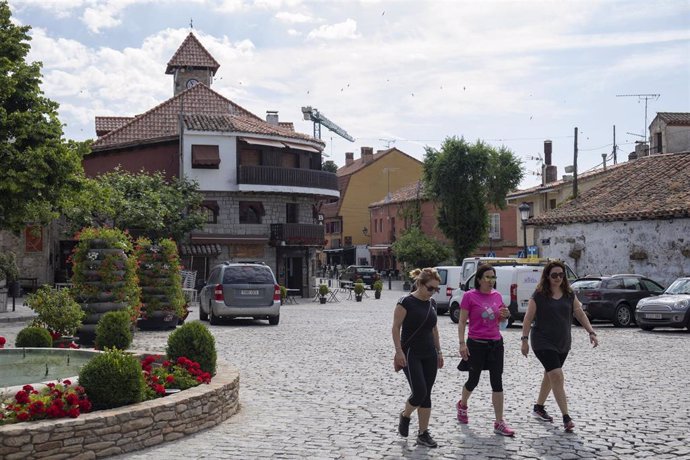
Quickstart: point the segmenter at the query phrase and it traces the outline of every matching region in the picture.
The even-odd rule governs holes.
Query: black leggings
[[[425,408],[431,408],[431,391],[436,378],[438,367],[438,359],[436,354],[419,357],[409,350],[406,354],[407,366],[403,368],[412,392],[408,400],[410,406]]]
[[[467,344],[468,350],[470,354],[470,365],[469,376],[465,384],[465,388],[471,392],[475,389],[479,382],[482,369],[490,371],[490,383],[493,392],[503,392],[502,381],[504,348],[502,339],[496,340],[479,341],[472,339],[468,339]]]

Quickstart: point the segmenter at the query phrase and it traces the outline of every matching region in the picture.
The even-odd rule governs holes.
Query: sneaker
[[[574,431],[575,425],[573,421],[569,419],[570,420],[564,421],[564,431],[569,433]]]
[[[515,431],[511,428],[508,425],[503,419],[502,421],[498,422],[494,422],[494,432],[501,435],[506,436],[513,436],[515,435]]]
[[[456,405],[457,413],[457,419],[460,423],[464,424],[468,424],[468,406],[463,406],[461,402],[462,401],[458,401]]]
[[[411,418],[409,417],[405,417],[401,411],[399,418],[398,433],[403,437],[408,437],[409,431],[409,426]]]
[[[436,441],[432,438],[428,431],[429,430],[427,430],[417,436],[417,443],[418,445],[422,445],[431,448],[436,448],[438,445]]]
[[[539,405],[535,404],[533,409],[532,416],[539,419],[544,421],[553,422],[553,417],[550,416],[546,411],[543,405]]]

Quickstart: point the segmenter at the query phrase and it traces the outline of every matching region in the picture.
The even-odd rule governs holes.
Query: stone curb
[[[239,370],[219,361],[216,374],[210,384],[205,384],[165,397],[128,406],[83,414],[75,419],[44,420],[0,426],[0,458],[7,460],[32,459],[61,459],[84,460],[128,453],[180,438],[213,427],[235,414],[239,409]]]
[[[8,317],[4,317],[0,316],[0,323],[5,323],[24,322],[28,322],[32,320],[37,316],[34,315],[32,316],[24,316]]]

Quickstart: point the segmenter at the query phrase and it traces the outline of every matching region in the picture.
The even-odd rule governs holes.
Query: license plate
[[[662,315],[658,313],[648,313],[644,315],[646,319],[662,319]]]
[[[254,296],[258,296],[259,294],[259,290],[241,290],[240,293],[241,295]]]

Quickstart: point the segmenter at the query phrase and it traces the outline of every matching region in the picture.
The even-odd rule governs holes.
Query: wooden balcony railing
[[[314,224],[301,224],[287,223],[283,224],[270,224],[270,245],[279,246],[284,242],[286,246],[323,246],[325,241],[324,229],[322,225]]]
[[[306,169],[265,166],[239,166],[238,173],[238,184],[244,184],[290,186],[297,187],[319,188],[330,190],[338,190],[337,177],[335,173],[324,171]]]

